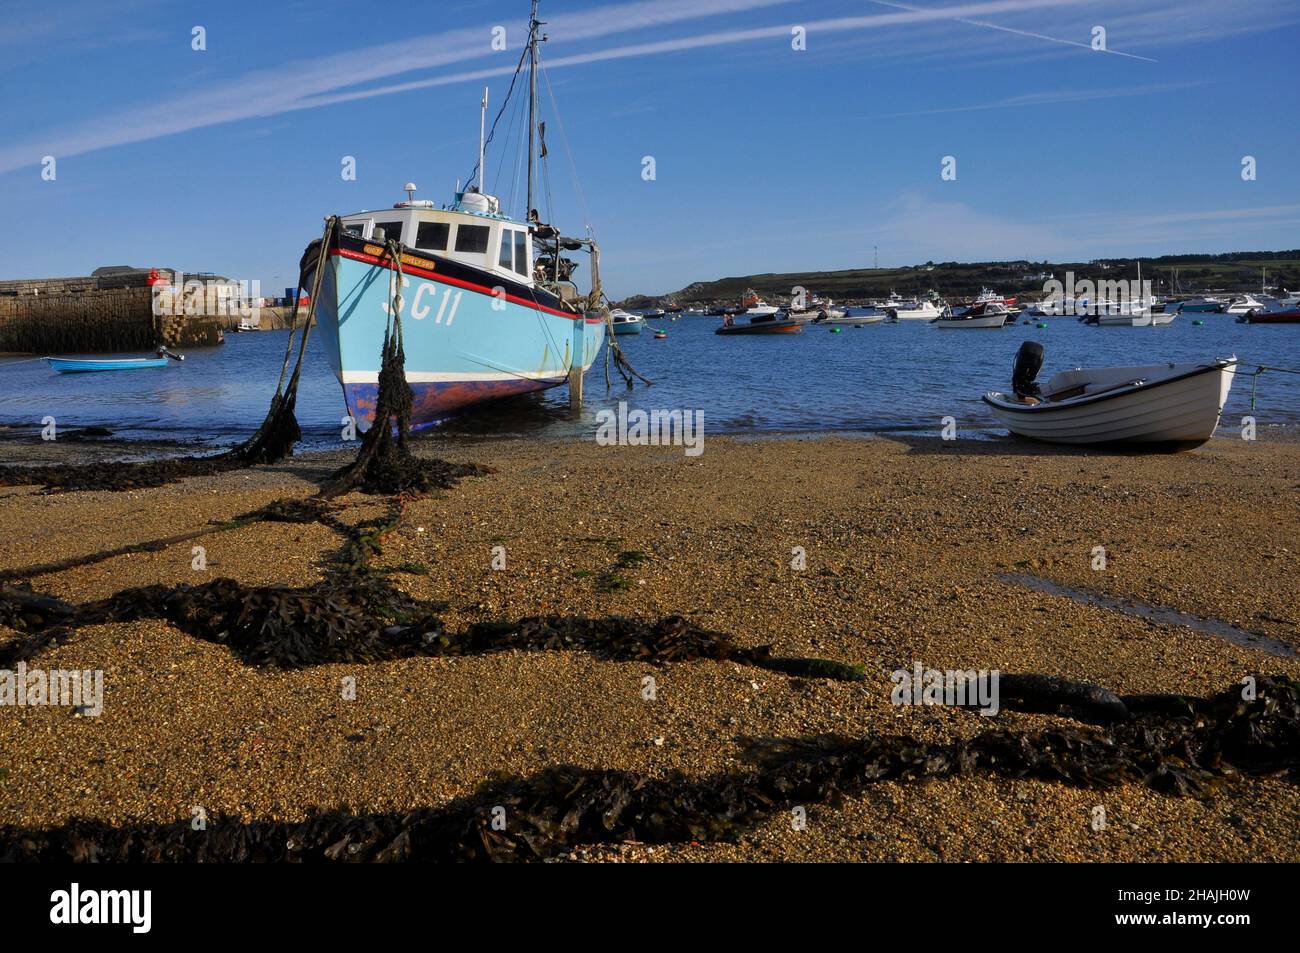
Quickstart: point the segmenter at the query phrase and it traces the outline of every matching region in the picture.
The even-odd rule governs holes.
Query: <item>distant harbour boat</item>
[[[645,321],[642,316],[630,313],[620,309],[615,309],[611,314],[611,322],[614,335],[640,335],[645,325]]]
[[[44,358],[51,368],[61,374],[134,370],[165,367],[168,363],[167,356],[152,358],[116,359],[68,359],[49,357]]]
[[[754,290],[748,290],[742,298],[741,305],[744,310],[742,313],[750,318],[771,316],[776,314],[779,308],[768,304]]]
[[[813,322],[819,325],[860,327],[883,323],[887,316],[884,312],[874,307],[846,307],[839,316],[830,316]]]
[[[992,301],[976,305],[959,315],[948,313],[930,321],[935,327],[943,329],[984,329],[1004,327],[1013,317],[1010,310],[1004,305]]]
[[[784,334],[801,332],[803,325],[782,313],[773,312],[769,314],[762,314],[755,316],[740,315],[736,316],[729,315],[724,318],[724,324],[715,330],[715,334],[723,335]]]
[[[1216,297],[1195,296],[1180,303],[1180,310],[1189,313],[1215,313],[1224,312],[1225,303]]]
[[[1235,300],[1226,308],[1226,313],[1232,315],[1237,316],[1244,315],[1253,311],[1265,309],[1266,305],[1252,294],[1247,294]]]
[[[1248,324],[1277,324],[1300,323],[1300,308],[1294,306],[1284,307],[1280,302],[1273,306],[1265,307],[1251,311],[1237,318],[1237,323]]]

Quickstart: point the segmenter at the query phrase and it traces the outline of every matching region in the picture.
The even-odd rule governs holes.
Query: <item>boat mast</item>
[[[533,207],[534,157],[534,140],[536,124],[535,112],[536,108],[536,72],[537,50],[537,29],[541,24],[537,17],[539,0],[532,0],[530,17],[529,46],[529,120],[526,201],[525,218],[530,221]]]

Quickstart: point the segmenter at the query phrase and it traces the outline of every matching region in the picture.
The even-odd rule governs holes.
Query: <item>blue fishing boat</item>
[[[58,373],[79,373],[117,371],[165,367],[169,361],[166,357],[125,359],[70,359],[47,357],[43,359]]]
[[[570,238],[540,219],[534,205],[534,155],[545,159],[544,124],[536,122],[536,81],[540,21],[533,1],[527,49],[517,71],[528,70],[528,154],[525,222],[506,215],[498,198],[481,189],[488,95],[483,97],[478,166],[449,205],[415,198],[416,185],[406,184],[407,199],[385,209],[343,215],[325,237],[325,265],[315,314],[333,371],[340,382],[349,412],[363,431],[373,421],[383,341],[395,306],[401,321],[406,377],[413,394],[411,425],[418,430],[481,402],[551,388],[567,382],[573,388],[598,356],[607,328],[599,277],[599,249],[593,238]],[[582,250],[591,256],[591,289],[581,294],[572,276],[579,264],[565,254]],[[320,246],[310,247],[305,259],[313,259]],[[509,96],[497,116],[498,122],[509,104]]]

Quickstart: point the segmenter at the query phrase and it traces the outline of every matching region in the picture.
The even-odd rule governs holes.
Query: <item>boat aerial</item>
[[[372,422],[378,392],[381,349],[391,321],[389,311],[395,305],[402,320],[406,378],[413,392],[412,427],[428,427],[451,413],[485,401],[556,387],[586,370],[595,361],[605,337],[606,316],[600,305],[599,250],[594,238],[569,238],[541,219],[534,205],[534,160],[542,131],[536,118],[539,28],[537,0],[533,0],[525,54],[520,60],[515,79],[527,70],[528,116],[526,198],[522,218],[513,218],[483,186],[487,94],[482,101],[478,165],[448,205],[415,198],[416,185],[406,183],[407,198],[389,208],[343,215],[337,228],[328,229],[316,317],[331,366],[340,382],[349,412],[363,430]],[[580,293],[572,275],[580,265],[564,253],[586,251],[591,262],[589,294]],[[313,243],[305,257],[312,259],[320,245]]]
[[[930,321],[935,327],[945,329],[968,329],[1001,328],[1014,319],[1010,309],[1001,303],[990,301],[973,306],[960,315],[954,315],[950,311]]]
[[[640,334],[646,324],[642,316],[630,313],[621,309],[615,309],[610,313],[612,329],[615,335],[629,335]]]
[[[1024,341],[1017,354],[1012,377],[1013,393],[989,392],[983,398],[1000,422],[1016,435],[1050,442],[1081,445],[1136,444],[1187,448],[1201,445],[1214,434],[1238,364],[1236,356],[1203,364],[1190,363],[1104,368],[1077,368],[1055,374],[1041,387],[1035,382],[1043,361],[1043,346],[1035,341]]]

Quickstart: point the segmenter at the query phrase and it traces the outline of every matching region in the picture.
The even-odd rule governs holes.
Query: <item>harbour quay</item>
[[[192,348],[222,345],[226,328],[241,321],[238,309],[231,307],[233,295],[207,295],[195,306],[185,307],[180,288],[171,285],[179,274],[168,269],[107,266],[84,276],[0,281],[0,353],[93,353],[149,350],[159,346]],[[188,278],[216,279],[212,286],[238,289],[238,284],[215,276],[192,276]],[[176,294],[176,306],[159,307],[173,290]]]

